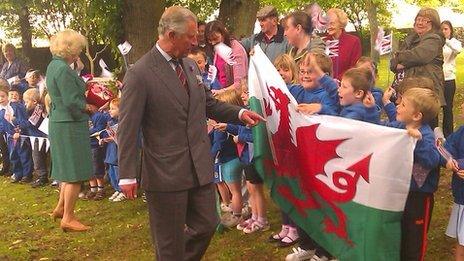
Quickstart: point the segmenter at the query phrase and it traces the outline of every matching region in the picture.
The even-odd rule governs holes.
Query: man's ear
[[[169,40],[173,40],[176,36],[176,32],[172,30],[169,30],[167,33],[168,38]]]

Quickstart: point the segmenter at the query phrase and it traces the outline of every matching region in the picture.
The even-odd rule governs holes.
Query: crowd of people
[[[327,32],[323,35],[314,34],[311,16],[304,11],[293,11],[282,18],[273,6],[262,7],[256,15],[262,31],[243,39],[234,38],[221,21],[201,22],[188,9],[174,6],[165,10],[159,24],[159,39],[154,48],[128,70],[118,95],[101,108],[87,100],[85,84],[77,69],[69,66],[78,62],[80,53],[87,43],[85,37],[72,30],[62,31],[51,39],[50,47],[53,57],[45,76],[36,70],[28,70],[27,65],[15,56],[14,45],[4,45],[2,51],[6,59],[0,74],[0,130],[5,138],[0,140],[4,171],[14,183],[31,183],[34,171],[38,178],[31,185],[37,187],[49,184],[47,146],[34,137],[48,137],[50,141],[51,177],[60,182],[60,197],[51,217],[61,219],[60,227],[65,231],[85,231],[90,229],[74,216],[74,208],[79,192],[84,200],[101,200],[105,198],[105,184],[109,182],[114,191],[108,200],[116,202],[134,198],[140,179],[148,206],[151,230],[158,260],[199,259],[204,254],[218,222],[224,227],[241,230],[244,234],[262,233],[270,229],[263,180],[254,167],[252,126],[263,119],[248,109],[248,88],[247,84],[248,60],[257,44],[272,62],[298,104],[297,110],[304,114],[333,115],[407,130],[410,135],[418,140],[414,153],[414,164],[427,172],[422,185],[412,178],[402,222],[401,260],[423,260],[426,250],[427,234],[433,207],[433,196],[438,186],[440,166],[453,170],[453,193],[455,201],[446,234],[457,239],[456,260],[464,260],[464,224],[460,217],[463,213],[464,169],[464,136],[462,127],[454,132],[453,103],[456,87],[456,57],[462,50],[461,43],[454,37],[452,24],[448,21],[441,22],[437,10],[423,7],[415,17],[413,30],[391,56],[390,69],[395,75],[395,83],[384,91],[375,85],[378,78],[377,64],[370,58],[362,55],[360,38],[345,31],[348,20],[346,13],[337,7],[327,10]],[[282,210],[281,230],[269,234],[269,242],[284,248],[298,244],[285,260],[329,260],[336,259]],[[438,112],[443,107],[444,145],[455,159],[442,159],[435,145],[434,129],[438,126]],[[327,56],[325,41],[339,40],[338,56]],[[49,120],[48,133],[44,133],[41,125],[45,118]],[[220,48],[228,48],[231,52],[226,57]],[[109,130],[117,125],[117,136]],[[220,203],[216,211],[216,193]]]

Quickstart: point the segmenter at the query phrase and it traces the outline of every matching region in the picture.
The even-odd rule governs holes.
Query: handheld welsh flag
[[[340,260],[399,260],[400,236],[401,238],[400,223],[410,184],[415,141],[407,135],[406,131],[333,116],[305,116],[296,111],[297,105],[279,74],[260,48],[255,46],[255,54],[250,58],[249,79],[250,107],[268,120],[253,128],[255,166],[270,189],[273,200],[300,226],[317,242]]]

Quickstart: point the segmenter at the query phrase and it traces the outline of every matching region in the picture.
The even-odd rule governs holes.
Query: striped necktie
[[[187,79],[183,69],[181,65],[179,60],[175,59],[170,60],[172,61],[175,66],[176,73],[182,85],[189,94],[189,87],[188,89]]]

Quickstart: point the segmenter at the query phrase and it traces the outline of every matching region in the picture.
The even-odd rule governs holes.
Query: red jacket
[[[353,67],[361,56],[362,55],[362,51],[360,39],[356,36],[349,34],[343,30],[339,38],[339,48],[338,57],[332,57],[334,78],[341,80],[343,73],[347,70]],[[327,39],[329,40],[333,40],[333,37],[328,36]]]

